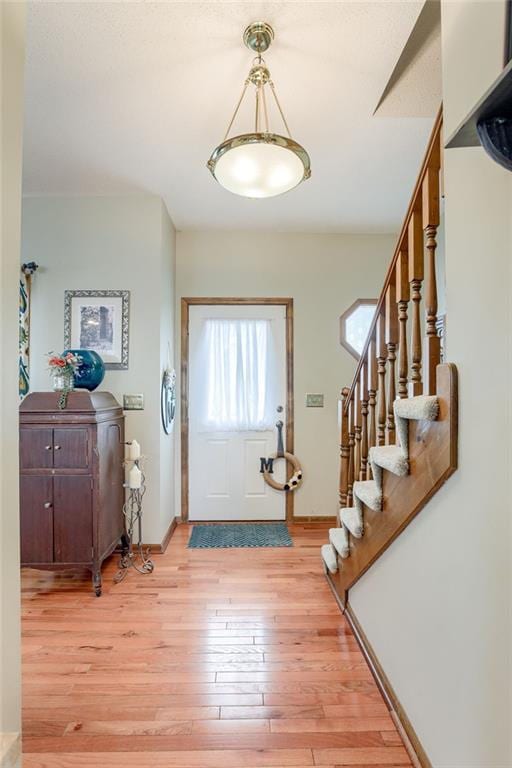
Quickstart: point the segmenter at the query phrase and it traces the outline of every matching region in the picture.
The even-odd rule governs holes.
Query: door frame
[[[294,341],[293,298],[243,298],[181,297],[181,385],[180,408],[181,430],[181,520],[187,523],[189,515],[189,319],[191,306],[241,306],[252,305],[285,306],[286,366],[286,428],[285,451],[294,454]],[[286,493],[285,500],[286,522],[292,522],[294,513],[294,493]]]

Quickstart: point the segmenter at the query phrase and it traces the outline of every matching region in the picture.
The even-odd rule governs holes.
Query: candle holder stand
[[[154,564],[150,557],[150,547],[144,548],[142,542],[142,500],[146,490],[145,477],[140,465],[141,459],[125,459],[125,466],[136,466],[141,472],[141,481],[140,488],[131,488],[126,483],[124,487],[129,489],[129,494],[123,506],[123,512],[125,520],[126,544],[119,562],[119,568],[114,578],[115,583],[121,582],[131,568],[142,574],[152,573],[154,569]]]

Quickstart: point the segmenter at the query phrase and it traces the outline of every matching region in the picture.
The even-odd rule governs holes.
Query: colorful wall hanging
[[[23,263],[21,269],[19,289],[19,395],[21,399],[28,394],[30,386],[30,311],[31,287],[32,277],[38,268],[38,266],[35,262]]]

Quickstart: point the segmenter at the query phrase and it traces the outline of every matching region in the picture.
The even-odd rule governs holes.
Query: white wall
[[[0,456],[0,631],[1,642],[0,663],[0,733],[20,733],[20,634],[19,537],[18,473],[18,387],[17,364],[19,260],[20,244],[23,84],[25,41],[25,5],[20,3],[1,3],[0,14],[1,36],[1,169],[2,173],[1,196],[0,327],[0,419],[1,433]],[[8,758],[12,765],[16,761],[15,744]],[[6,745],[2,739],[0,753],[4,752]]]
[[[295,496],[295,514],[303,516],[335,515],[338,503],[339,437],[337,422],[337,403],[341,387],[351,384],[356,361],[339,343],[339,317],[355,299],[377,297],[395,244],[395,238],[388,235],[329,235],[240,232],[216,232],[179,232],[177,238],[177,297],[191,296],[234,297],[292,297],[294,302],[295,362],[295,451],[305,470],[305,482]],[[324,409],[304,407],[307,392],[325,394]]]
[[[480,148],[446,150],[445,158],[447,326],[447,358],[458,365],[460,381],[459,471],[351,592],[351,603],[435,767],[453,767],[504,768],[511,765],[510,632],[511,577],[510,566],[510,432],[510,287],[512,240],[512,176],[491,161]],[[442,3],[445,134],[448,137],[503,67],[504,2]]]
[[[174,514],[174,491],[172,487],[173,447],[174,436],[163,437],[160,416],[160,385],[162,369],[167,360],[167,342],[174,337],[174,307],[175,233],[167,212],[160,198],[151,195],[117,198],[25,198],[23,205],[22,238],[22,261],[36,261],[40,266],[33,280],[31,324],[31,390],[47,390],[51,387],[45,358],[48,351],[60,352],[63,348],[63,314],[65,289],[130,289],[130,331],[129,370],[108,370],[100,389],[111,391],[122,405],[123,394],[144,393],[145,411],[126,411],[126,438],[139,440],[147,459],[147,491],[145,499],[144,540],[153,543],[161,542]],[[171,344],[171,362],[174,366],[174,350]]]

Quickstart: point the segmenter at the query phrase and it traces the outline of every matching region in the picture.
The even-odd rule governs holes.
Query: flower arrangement
[[[65,409],[67,404],[68,394],[74,387],[74,377],[80,367],[81,359],[78,355],[69,352],[64,355],[56,355],[53,353],[49,353],[48,358],[48,362],[49,370],[54,379],[54,390],[61,391],[58,406],[61,409]]]
[[[78,369],[81,361],[80,357],[69,352],[65,355],[56,355],[53,353],[49,353],[49,358],[48,363],[50,371],[55,374],[56,373],[61,375],[66,373],[74,375]]]

